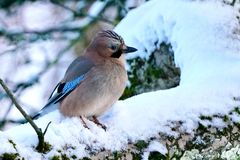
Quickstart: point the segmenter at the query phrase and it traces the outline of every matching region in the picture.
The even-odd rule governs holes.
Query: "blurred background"
[[[55,86],[63,76],[66,69],[73,59],[82,53],[96,32],[103,29],[111,29],[132,9],[144,3],[144,0],[108,0],[104,1],[84,0],[29,0],[0,0],[0,78],[3,79],[14,94],[25,111],[31,115],[37,112],[43,107]],[[20,113],[13,105],[1,87],[0,88],[0,130],[4,130],[21,122],[22,117]]]

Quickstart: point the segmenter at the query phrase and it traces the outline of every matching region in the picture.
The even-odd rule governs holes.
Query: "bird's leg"
[[[100,123],[96,117],[97,116],[92,116],[93,120],[94,123],[100,126],[106,131],[107,127],[101,123]]]
[[[80,116],[80,118],[82,122],[84,127],[88,129],[90,129],[87,125],[82,116]]]

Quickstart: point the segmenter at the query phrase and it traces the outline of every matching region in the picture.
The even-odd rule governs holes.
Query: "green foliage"
[[[147,148],[147,147],[149,144],[143,140],[140,140],[138,141],[134,144],[137,149],[137,150],[141,151],[146,148]]]
[[[32,1],[33,2],[37,0],[0,0],[0,8],[5,9],[10,9],[10,7],[20,5],[24,3],[26,1]]]
[[[132,159],[135,160],[141,160],[142,158],[141,154],[140,153],[132,152],[131,151]]]
[[[113,153],[114,160],[116,160],[121,159],[121,158],[123,155],[124,154],[118,151],[116,151],[114,152]]]
[[[59,155],[55,155],[50,159],[53,160],[61,160],[60,156]]]
[[[62,155],[55,155],[50,159],[53,160],[64,160],[77,159],[77,156],[75,155],[71,155],[73,156],[69,157],[65,154],[60,154]],[[85,158],[83,158],[84,160],[85,160]],[[60,153],[60,152],[59,151],[59,153]],[[88,159],[86,159],[86,160],[87,160]]]
[[[12,144],[14,149],[17,150],[16,147],[16,143],[15,143],[11,140],[10,139],[7,141],[10,141],[8,142]]]
[[[52,149],[52,145],[47,142],[44,142],[42,153],[46,153],[50,151]]]
[[[91,159],[87,157],[84,157],[80,160],[91,160]]]
[[[20,155],[17,153],[3,153],[1,157],[0,155],[0,159],[5,160],[16,160],[16,158]]]
[[[61,157],[62,160],[70,160],[70,159],[69,156],[68,158],[66,154],[62,154]]]
[[[240,108],[239,107],[235,107],[234,110],[234,112],[240,115]]]
[[[77,156],[76,155],[72,155],[71,158],[73,159],[77,159]]]
[[[210,116],[201,115],[200,118],[202,120],[207,120],[212,121],[212,117]]]
[[[77,157],[75,155],[70,158],[65,154],[60,154],[62,155],[55,155],[50,159],[53,160],[65,160],[76,159]]]
[[[166,158],[166,156],[165,156],[159,152],[155,151],[151,152],[150,153],[148,159],[149,160],[165,160]]]

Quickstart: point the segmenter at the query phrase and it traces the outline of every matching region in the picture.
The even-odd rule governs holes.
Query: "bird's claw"
[[[107,127],[103,124],[99,122],[97,118],[94,116],[93,117],[93,121],[96,125],[101,126],[106,132]]]
[[[88,129],[90,129],[87,125],[82,116],[80,116],[80,118],[82,122],[84,127]]]

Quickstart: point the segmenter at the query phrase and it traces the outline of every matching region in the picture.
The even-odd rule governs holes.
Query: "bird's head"
[[[126,45],[124,42],[123,38],[113,31],[111,30],[105,30],[100,32],[99,32],[93,40],[88,48],[94,49],[97,54],[104,57],[119,58],[122,54],[127,53],[134,52],[138,50],[134,48]]]

